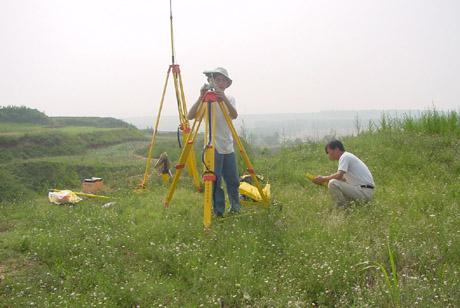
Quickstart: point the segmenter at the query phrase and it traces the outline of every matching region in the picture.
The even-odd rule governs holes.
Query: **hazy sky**
[[[406,109],[429,108],[434,104],[439,109],[460,109],[460,0],[287,0],[283,1],[263,0],[173,0],[174,25],[177,63],[181,66],[188,107],[194,102],[204,81],[203,70],[219,66],[227,67],[234,82],[227,92],[236,97],[238,111],[243,114],[264,113],[294,113],[324,110],[377,109]],[[169,36],[169,0],[77,0],[0,0],[0,105],[23,105],[41,110],[49,115],[134,117],[156,115],[171,54]],[[164,115],[177,115],[172,86],[170,82]]]

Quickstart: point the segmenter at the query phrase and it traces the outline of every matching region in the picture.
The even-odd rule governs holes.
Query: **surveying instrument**
[[[206,91],[197,109],[195,119],[180,156],[173,179],[164,202],[164,206],[168,207],[172,198],[183,169],[193,153],[193,146],[203,119],[205,120],[204,148],[203,149],[202,161],[205,169],[202,176],[204,183],[204,197],[203,220],[204,227],[208,229],[211,225],[213,198],[213,185],[215,185],[216,180],[214,160],[215,156],[215,122],[216,108],[219,108],[223,115],[234,140],[245,163],[254,185],[257,189],[262,199],[263,204],[268,206],[269,202],[268,196],[263,190],[260,182],[246,152],[229,115],[227,107],[223,100],[219,100],[215,90],[214,74],[212,72],[208,78],[209,83],[206,87]]]
[[[180,123],[178,129],[178,140],[180,145],[180,130],[182,134],[183,143],[187,140],[190,133],[190,127],[189,122],[187,119],[187,110],[180,68],[178,64],[175,63],[175,54],[173,28],[172,4],[172,0],[170,0],[170,36],[172,56],[172,64],[169,65],[166,76],[160,102],[159,109],[156,119],[149,148],[145,170],[142,181],[138,186],[138,189],[145,189],[149,179],[151,171],[151,163],[154,145],[155,145],[158,129],[159,122],[161,115],[166,91],[170,75],[172,74],[173,78],[176,99]],[[194,185],[198,191],[202,191],[201,184],[197,168],[195,155],[193,149],[191,149],[186,162],[188,172],[192,179]]]

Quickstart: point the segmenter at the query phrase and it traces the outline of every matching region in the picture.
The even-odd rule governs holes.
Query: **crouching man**
[[[375,184],[371,173],[366,165],[357,157],[351,153],[346,152],[342,142],[334,140],[325,145],[325,150],[330,160],[338,160],[338,171],[335,173],[328,176],[318,176],[312,181],[317,184],[328,183],[329,192],[333,201],[337,207],[346,207],[350,201],[365,202],[370,201],[373,197],[375,189]]]

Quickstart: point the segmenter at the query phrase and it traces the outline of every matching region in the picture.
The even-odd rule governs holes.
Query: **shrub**
[[[26,123],[43,124],[50,124],[51,122],[50,118],[45,114],[41,112],[36,109],[32,109],[24,106],[9,106],[1,107],[0,105],[0,122]]]

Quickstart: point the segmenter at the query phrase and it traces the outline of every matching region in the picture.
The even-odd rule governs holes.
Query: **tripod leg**
[[[139,188],[144,189],[146,188],[147,183],[150,173],[151,166],[151,162],[154,145],[156,141],[156,138],[159,121],[161,114],[162,109],[169,78],[170,73],[171,71],[171,67],[169,67],[166,77],[164,85],[160,102],[159,110],[157,115],[150,145],[147,158],[146,166],[143,179],[141,183],[139,184]]]
[[[188,137],[184,147],[181,153],[178,164],[176,166],[176,171],[164,202],[164,207],[168,207],[173,195],[179,179],[181,175],[183,168],[184,168],[189,155],[192,150],[194,141],[196,137],[201,123],[203,118],[203,103],[199,108],[198,115],[194,122],[192,126],[191,132]]]
[[[248,169],[247,169],[250,174],[253,181],[259,192],[259,193],[263,200],[263,203],[268,206],[269,202],[268,198],[263,191],[260,183],[257,177],[254,169],[252,165],[241,141],[228,114],[228,111],[223,102],[221,101],[219,105],[221,109],[228,126],[239,149],[241,155]]]
[[[185,120],[186,121],[184,109],[184,105],[183,107],[184,102],[182,101],[183,97],[179,87],[179,81],[178,81],[180,74],[180,69],[178,65],[172,65],[173,67],[173,78],[174,86],[176,97],[177,106],[179,113],[180,121],[182,124]]]
[[[203,218],[203,222],[205,229],[210,228],[211,224],[212,215],[213,197],[213,184],[217,180],[214,171],[214,161],[215,157],[214,142],[215,114],[215,103],[207,102],[205,110],[206,122],[205,141],[206,143],[204,157],[204,162],[206,170],[203,175],[204,185],[204,199]]]
[[[190,133],[190,129],[189,122],[186,117],[187,113],[185,98],[180,70],[178,65],[175,65],[173,69],[173,74],[174,84],[180,121],[183,134],[183,139],[184,145]],[[201,192],[201,184],[199,175],[196,163],[196,158],[194,150],[192,149],[186,163],[187,169],[189,174],[192,178],[193,183],[197,190]]]
[[[194,149],[192,148],[188,157],[186,164],[188,173],[192,178],[193,183],[197,190],[197,191],[201,192],[202,191],[201,182],[200,178],[196,161],[196,155]],[[184,129],[183,138],[185,144],[190,132],[184,132],[187,130],[191,131],[190,130],[187,125]]]
[[[181,95],[182,107],[182,113],[184,117],[184,120],[187,120],[187,113],[186,102],[183,87],[182,78],[180,73],[179,72],[178,77],[179,87]]]
[[[189,173],[192,177],[193,182],[198,191],[202,191],[200,175],[199,174],[197,166],[196,159],[195,151],[193,149],[187,162],[188,171]],[[189,127],[189,123],[187,119],[187,113],[186,102],[183,87],[182,77],[179,73],[178,78],[179,84],[182,97],[182,105],[185,122],[184,123],[184,133],[187,127],[188,128]],[[186,133],[185,133],[184,134],[184,139],[186,139]]]

